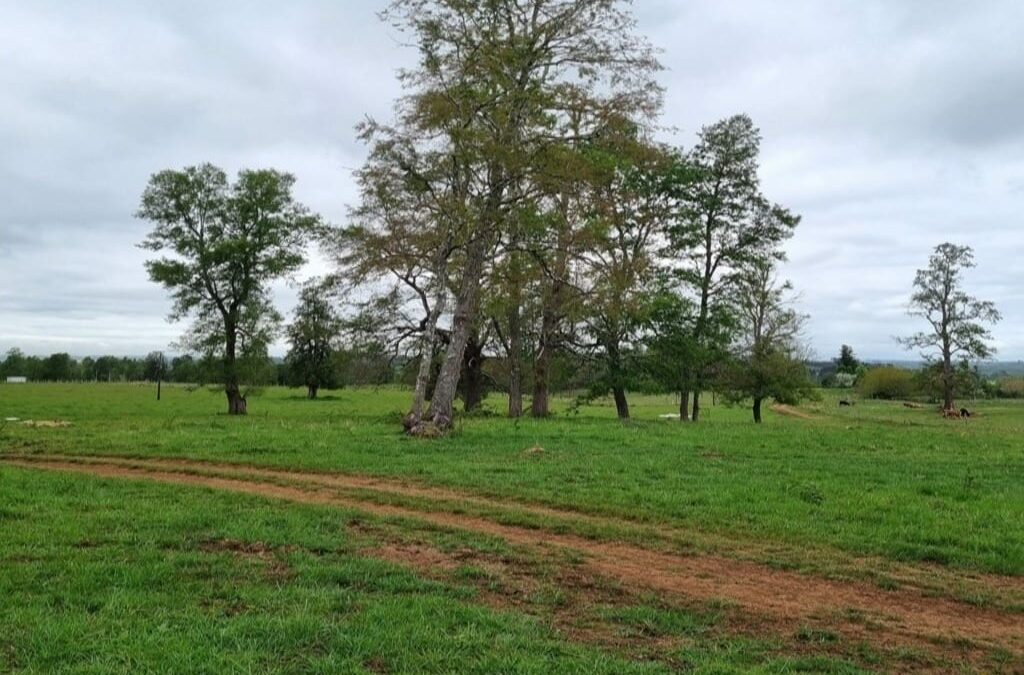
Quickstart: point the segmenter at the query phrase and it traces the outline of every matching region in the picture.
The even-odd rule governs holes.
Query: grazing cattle
[[[971,414],[969,410],[963,407],[960,411],[960,416],[963,418],[970,418]]]
[[[853,407],[854,403],[848,400],[840,400],[839,402],[839,406],[842,407]]]

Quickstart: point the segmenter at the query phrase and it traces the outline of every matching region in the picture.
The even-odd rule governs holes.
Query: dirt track
[[[428,501],[456,501],[512,511],[500,501],[447,490],[365,477],[283,471],[255,467],[176,460],[146,460],[103,458],[24,457],[3,459],[7,465],[87,474],[99,477],[144,480],[217,489],[303,503],[335,505],[379,516],[411,518],[435,525],[490,535],[519,546],[548,549],[558,547],[582,553],[584,568],[631,588],[641,588],[701,601],[726,601],[749,613],[791,623],[824,620],[838,629],[874,644],[915,646],[960,655],[972,651],[961,643],[966,640],[978,647],[999,648],[1019,658],[1024,657],[1024,615],[929,596],[916,589],[884,590],[867,583],[838,582],[720,556],[669,553],[622,542],[592,540],[573,535],[501,524],[484,517],[379,503],[366,495],[402,495]],[[569,512],[544,507],[515,505],[515,510],[566,517]],[[1020,580],[1003,579],[1014,589]],[[589,521],[602,520],[596,516],[579,516]]]

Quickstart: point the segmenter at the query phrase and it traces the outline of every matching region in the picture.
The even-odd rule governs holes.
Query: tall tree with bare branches
[[[942,384],[944,411],[955,410],[957,375],[954,361],[990,358],[996,351],[990,344],[992,336],[985,324],[995,324],[1002,318],[992,302],[980,300],[966,293],[963,288],[963,274],[976,265],[972,248],[944,242],[936,247],[930,258],[928,267],[917,272],[909,312],[911,316],[923,318],[931,328],[900,340],[907,348],[921,350],[924,357],[930,361],[937,361],[941,368],[940,380]]]

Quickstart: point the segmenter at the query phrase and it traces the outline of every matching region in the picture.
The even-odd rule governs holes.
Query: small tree
[[[860,362],[856,357],[852,347],[845,344],[841,346],[840,356],[835,361],[837,368],[837,373],[856,376],[861,366]]]
[[[751,399],[754,423],[762,423],[762,402],[770,397],[780,403],[794,404],[811,395],[814,390],[803,361],[799,354],[799,338],[804,317],[786,305],[785,296],[791,288],[790,283],[779,283],[775,278],[772,264],[761,264],[751,269],[738,280],[735,299],[737,313],[743,328],[743,339],[739,345],[737,356],[726,370],[723,379],[725,398],[733,402]]]
[[[967,294],[962,287],[964,271],[975,267],[973,252],[970,247],[944,243],[934,249],[927,268],[918,271],[914,283],[915,291],[911,298],[909,315],[925,318],[931,329],[900,340],[909,349],[919,349],[930,363],[939,362],[944,410],[954,410],[957,385],[956,360],[987,359],[996,352],[988,343],[992,337],[985,325],[998,322],[1001,318],[993,303],[979,300]]]
[[[235,183],[230,185],[223,170],[207,163],[179,171],[169,170],[153,175],[144,193],[137,216],[155,225],[141,247],[156,252],[169,252],[172,256],[146,262],[150,278],[170,291],[174,302],[171,320],[192,316],[194,321],[182,345],[220,361],[230,415],[246,415],[248,405],[240,387],[245,366],[262,367],[266,364],[266,347],[275,335],[280,319],[270,300],[270,282],[295,272],[305,261],[303,246],[319,220],[293,198],[294,176],[272,170],[241,170]]]
[[[322,286],[314,284],[302,289],[299,303],[295,310],[293,323],[285,330],[291,347],[286,359],[291,383],[307,386],[309,400],[315,399],[320,388],[336,388],[339,383],[336,354],[336,344],[342,329],[342,322],[332,306],[328,295]]]
[[[155,382],[165,380],[168,370],[168,362],[163,352],[155,351],[147,355],[144,362],[144,377],[147,382]]]

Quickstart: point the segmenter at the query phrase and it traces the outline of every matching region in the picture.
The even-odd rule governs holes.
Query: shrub
[[[902,399],[911,397],[917,393],[914,373],[908,370],[894,367],[881,367],[870,370],[861,377],[857,385],[858,394],[866,398],[891,400]]]
[[[1024,378],[1018,377],[1016,378],[1003,378],[997,382],[997,395],[1001,398],[1024,398]]]
[[[830,386],[834,388],[847,389],[854,387],[857,381],[858,377],[856,374],[848,373],[836,373],[832,378]]]

